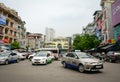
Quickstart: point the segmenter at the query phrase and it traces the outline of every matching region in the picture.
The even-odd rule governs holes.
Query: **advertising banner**
[[[0,44],[4,44],[4,41],[2,40],[0,40]]]
[[[116,0],[112,5],[112,9],[111,7],[112,11],[112,25],[114,26],[120,23],[120,0]]]
[[[5,26],[6,24],[6,17],[1,14],[0,15],[0,24]]]

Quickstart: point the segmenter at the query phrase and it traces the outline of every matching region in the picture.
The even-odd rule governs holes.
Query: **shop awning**
[[[101,48],[102,49],[107,49],[113,46],[114,45],[108,45]]]

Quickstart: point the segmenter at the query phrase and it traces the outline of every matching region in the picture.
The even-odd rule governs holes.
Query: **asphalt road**
[[[104,69],[99,72],[90,72],[80,73],[76,70],[71,69],[67,68],[63,68],[61,63],[59,62],[61,61],[54,61],[53,63],[46,65],[38,65],[32,66],[31,62],[27,60],[23,61],[18,62],[20,63],[15,63],[7,65],[0,65],[0,82],[119,82],[120,80],[120,63],[109,63],[105,62],[104,65]]]

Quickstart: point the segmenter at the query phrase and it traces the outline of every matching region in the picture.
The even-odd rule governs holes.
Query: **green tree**
[[[81,49],[80,42],[81,44],[81,36],[77,35],[74,40],[73,43],[74,48],[73,46],[74,50],[78,50]]]
[[[26,50],[28,51],[29,47],[30,46],[26,46]]]
[[[20,47],[20,46],[19,42],[15,41],[16,42],[11,43],[11,49],[19,49]]]
[[[73,42],[74,50],[77,49],[84,50],[88,50],[94,48],[95,48],[99,45],[99,41],[96,36],[93,35],[91,36],[87,34],[80,36],[76,36]]]

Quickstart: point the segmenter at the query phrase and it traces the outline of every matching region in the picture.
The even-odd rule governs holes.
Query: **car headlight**
[[[99,61],[98,64],[103,64],[103,61]]]
[[[6,59],[7,58],[3,58],[2,60],[1,58],[1,61],[5,61]]]
[[[85,62],[86,65],[91,65],[95,64],[95,62]]]

